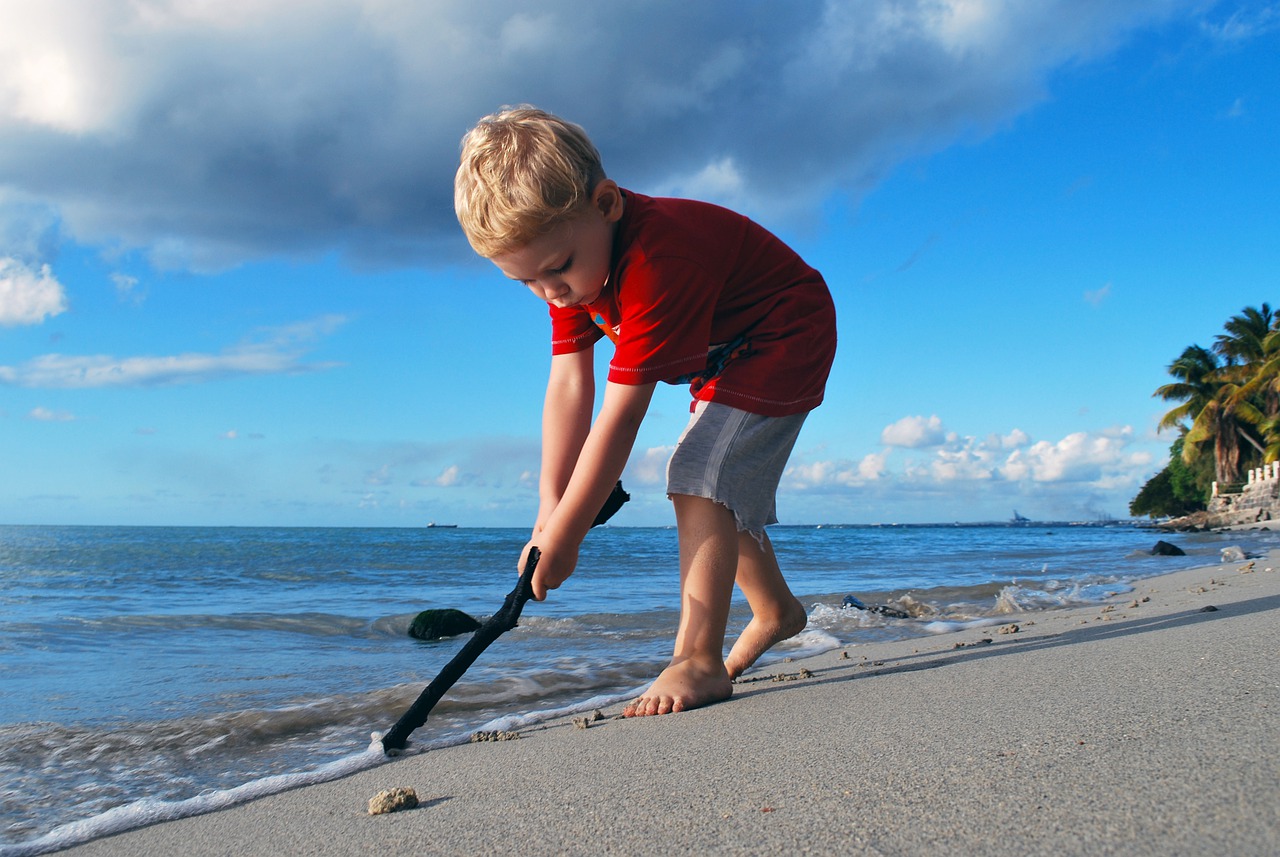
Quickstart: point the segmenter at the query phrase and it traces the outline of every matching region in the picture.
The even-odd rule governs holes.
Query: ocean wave
[[[153,824],[220,810],[283,791],[333,780],[385,763],[388,759],[380,750],[372,748],[347,756],[309,771],[282,774],[254,780],[231,788],[208,791],[193,797],[177,800],[147,798],[111,808],[99,814],[60,825],[42,836],[23,843],[0,846],[0,857],[31,857],[60,850],[95,839]]]

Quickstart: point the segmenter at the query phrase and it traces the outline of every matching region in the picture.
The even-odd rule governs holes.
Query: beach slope
[[[526,729],[517,740],[456,746],[402,759],[340,780],[274,795],[229,810],[162,824],[85,844],[62,853],[78,855],[385,854],[833,853],[856,854],[1277,854],[1280,846],[1280,556],[1146,579],[1108,605],[1010,616],[1009,623],[927,638],[848,648],[803,661],[777,663],[749,673],[731,701],[698,711],[641,720],[615,720],[616,708],[584,730],[568,719]],[[424,803],[415,810],[370,817],[365,806],[374,793],[396,786],[412,786]]]

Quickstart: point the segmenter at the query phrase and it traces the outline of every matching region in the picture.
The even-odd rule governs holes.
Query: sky
[[[533,103],[585,126],[619,184],[640,193],[697,197],[739,209],[781,236],[826,276],[838,307],[840,346],[824,404],[809,417],[779,490],[783,523],[961,522],[1124,518],[1133,494],[1167,462],[1171,433],[1156,433],[1168,364],[1189,344],[1210,345],[1232,314],[1276,299],[1280,254],[1280,2],[1188,0],[911,0],[598,3],[588,0],[0,0],[0,430],[0,524],[372,526],[531,526],[537,508],[540,413],[550,351],[546,307],[470,251],[454,219],[451,192],[461,134],[501,105]],[[660,386],[623,478],[633,500],[614,521],[621,526],[672,524],[662,470],[689,412],[687,388]]]

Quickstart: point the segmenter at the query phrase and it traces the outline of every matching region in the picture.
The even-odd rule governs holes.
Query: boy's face
[[[492,261],[506,276],[525,285],[539,298],[557,307],[570,307],[595,301],[605,286],[610,268],[614,229],[622,213],[623,204],[620,190],[614,182],[606,179],[597,185],[590,206],[580,215],[559,225],[521,248],[493,257]]]

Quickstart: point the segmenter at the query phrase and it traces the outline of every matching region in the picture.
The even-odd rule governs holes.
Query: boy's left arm
[[[540,601],[545,598],[547,590],[558,588],[572,573],[576,565],[579,547],[624,469],[656,384],[634,386],[607,382],[600,409],[580,453],[564,495],[547,521],[536,543],[541,555],[533,579],[533,597]]]

